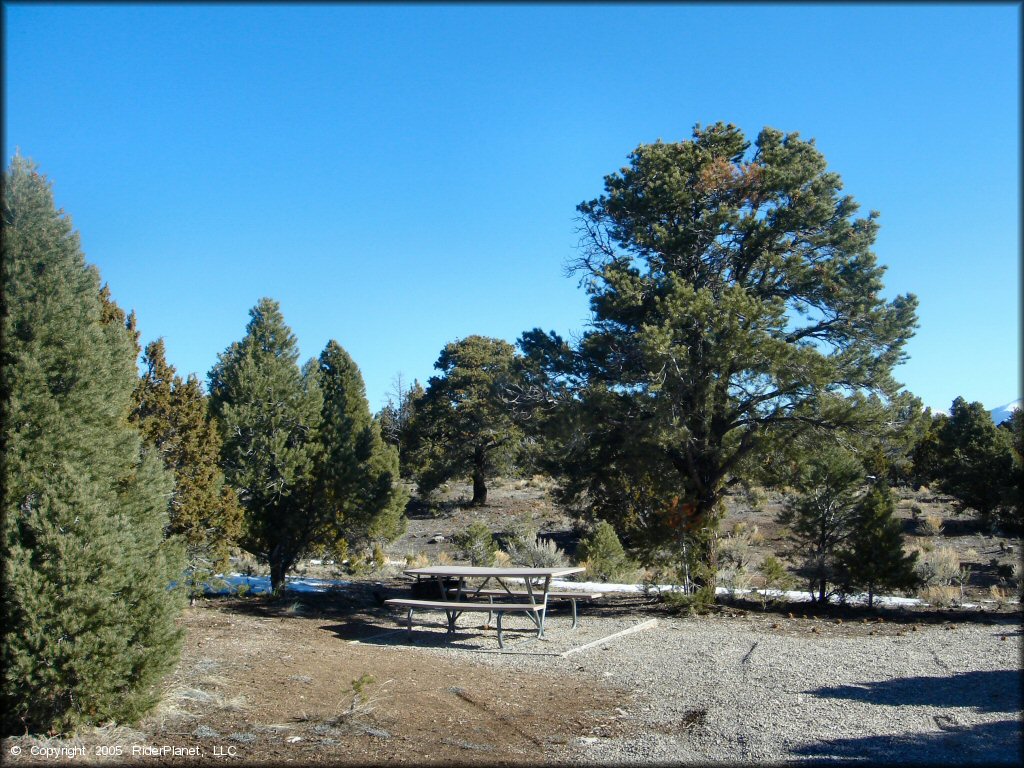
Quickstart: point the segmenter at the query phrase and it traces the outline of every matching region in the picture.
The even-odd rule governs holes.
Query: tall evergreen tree
[[[382,436],[386,443],[394,446],[398,451],[401,478],[411,478],[416,474],[419,468],[414,465],[416,447],[413,427],[415,419],[416,405],[426,392],[417,379],[409,386],[405,388],[401,374],[395,379],[395,389],[388,397],[387,403],[377,414]]]
[[[234,491],[226,483],[219,465],[221,438],[209,412],[208,401],[194,375],[184,381],[166,361],[164,342],[159,338],[147,345],[143,358],[145,369],[134,391],[132,418],[148,444],[174,473],[175,487],[169,506],[169,532],[183,537],[188,550],[190,572],[197,574],[209,573],[226,567],[230,548],[241,535],[242,511]]]
[[[404,511],[408,496],[397,484],[399,473],[397,450],[382,440],[379,423],[371,417],[362,377],[357,365],[336,341],[330,340],[320,356],[314,373],[323,398],[319,431],[320,450],[314,471],[317,492],[315,506],[322,515],[322,529],[314,538],[326,544],[343,540],[348,544],[373,540],[390,540],[401,534],[404,527]]]
[[[982,518],[991,522],[1020,526],[1020,509],[1014,507],[1012,491],[1016,478],[1012,431],[995,427],[988,412],[980,402],[967,403],[961,396],[952,402],[949,417],[942,422],[938,432],[940,458],[936,472],[941,490],[953,496],[966,507],[976,510]]]
[[[442,373],[430,379],[425,393],[415,404],[416,410],[413,429],[417,448],[418,484],[421,493],[428,493],[450,478],[471,476],[473,484],[472,504],[486,504],[488,479],[512,466],[523,447],[523,431],[514,418],[505,394],[521,380],[521,374],[513,345],[502,340],[474,335],[445,345],[434,367]]]
[[[141,450],[141,439],[128,420],[136,373],[134,338],[122,322],[113,322],[101,297],[98,272],[86,263],[70,220],[55,208],[51,187],[30,162],[18,156],[5,174],[3,196],[2,409],[3,500],[2,719],[4,733],[72,730],[80,725],[136,719],[156,701],[160,678],[176,661],[180,638],[173,622],[180,608],[179,596],[167,588],[182,568],[180,546],[164,537],[172,479],[154,454]]]
[[[265,297],[251,310],[245,337],[222,352],[210,374],[211,404],[223,435],[222,464],[227,481],[234,487],[246,514],[244,546],[270,563],[272,589],[276,595],[283,591],[286,573],[307,548],[320,524],[314,505],[314,475],[320,443],[317,435],[323,398],[314,376],[299,371],[297,340],[286,324],[277,302]]]
[[[872,607],[875,596],[883,589],[911,589],[917,585],[918,579],[914,569],[917,553],[904,553],[904,539],[900,522],[895,516],[895,504],[886,482],[878,480],[871,488],[858,505],[844,549],[839,554],[840,568],[844,591],[865,590],[868,596],[868,606]]]
[[[858,207],[812,141],[765,127],[752,144],[736,126],[719,123],[694,130],[691,141],[641,145],[629,156],[629,165],[605,178],[605,195],[579,205],[582,254],[577,264],[591,298],[592,325],[566,357],[561,339],[533,332],[521,340],[527,355],[550,363],[550,380],[564,383],[562,483],[565,499],[586,505],[608,519],[643,521],[651,544],[715,527],[725,490],[761,469],[782,446],[792,445],[803,432],[881,431],[908,397],[891,375],[915,326],[916,299],[910,294],[887,301],[881,296],[883,272],[872,250],[878,227],[876,212],[857,218]],[[713,567],[713,536],[704,536],[705,558]]]

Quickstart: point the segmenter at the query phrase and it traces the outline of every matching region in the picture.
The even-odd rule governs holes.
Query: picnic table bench
[[[603,593],[592,593],[568,591],[550,591],[546,594],[549,600],[568,600],[571,604],[572,623],[570,628],[575,629],[577,625],[577,601],[589,601],[601,598]],[[520,598],[529,596],[529,592],[516,590],[481,589],[471,592],[472,596],[478,596],[491,598],[508,596]],[[455,588],[449,588],[449,592],[455,592]]]
[[[448,633],[453,635],[457,617],[465,612],[485,612],[497,614],[497,632],[499,648],[503,648],[502,617],[506,612],[523,612],[538,626],[538,637],[542,637],[548,599],[551,595],[549,587],[552,578],[580,572],[585,569],[578,567],[550,568],[504,568],[469,566],[432,566],[425,568],[411,569],[404,572],[417,578],[426,577],[436,582],[439,599],[395,598],[385,600],[385,605],[407,609],[407,625],[410,636],[412,632],[412,618],[416,610],[436,610],[445,612],[448,620]],[[506,585],[505,580],[519,580],[524,582],[525,590],[512,590]],[[466,588],[466,578],[480,578],[484,581],[475,588]],[[525,597],[525,601],[494,602],[494,597]],[[488,602],[473,602],[465,597],[488,596]],[[580,598],[574,593],[560,593],[573,595],[573,627],[576,619],[575,600]],[[492,579],[503,589],[483,589]],[[542,581],[535,588],[534,580]],[[453,578],[458,586],[451,586]]]

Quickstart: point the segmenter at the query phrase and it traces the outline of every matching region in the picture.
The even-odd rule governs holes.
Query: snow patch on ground
[[[204,594],[217,595],[237,594],[241,591],[250,594],[269,594],[271,590],[271,582],[269,576],[255,576],[232,573],[227,575],[217,574],[213,584],[204,584]],[[285,590],[289,592],[322,593],[345,587],[351,583],[350,581],[307,578],[286,577]]]
[[[679,585],[655,585],[584,582],[553,580],[551,587],[562,590],[574,590],[597,593],[626,593],[667,592],[680,591]],[[716,595],[733,596],[744,595],[758,597],[763,595],[771,599],[797,603],[813,601],[811,593],[806,591],[784,591],[768,589],[732,589],[719,586],[716,590]],[[874,604],[882,606],[929,606],[930,604],[916,598],[888,595],[874,595]],[[868,598],[867,593],[846,596],[845,604],[867,604]],[[834,595],[829,598],[829,602],[837,605],[841,602],[840,597]],[[967,608],[979,608],[979,604],[963,603],[958,607]]]

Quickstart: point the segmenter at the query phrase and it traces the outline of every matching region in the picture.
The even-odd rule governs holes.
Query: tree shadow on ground
[[[870,609],[867,605],[776,601],[763,606],[759,599],[738,595],[734,597],[719,597],[717,604],[720,608],[757,614],[820,619],[841,619],[845,621],[882,620],[896,624],[934,624],[957,623],[979,624],[993,626],[1014,626],[1020,633],[1021,621],[1019,612],[964,608],[950,609],[875,605]]]
[[[898,678],[860,684],[818,688],[805,692],[816,697],[842,699],[886,706],[929,706],[947,708],[971,708],[978,712],[1019,712],[1021,708],[1021,676],[1019,670],[989,670],[966,672],[943,676],[919,676]]]
[[[285,618],[292,616],[342,617],[358,611],[383,609],[385,599],[396,597],[407,596],[408,588],[406,584],[383,582],[365,582],[353,581],[348,584],[320,592],[288,591],[281,597],[261,596],[244,597],[230,596],[208,598],[209,603],[223,610],[265,618]]]
[[[411,636],[404,624],[404,618],[394,616],[395,621],[381,624],[380,616],[352,615],[340,623],[322,625],[320,629],[333,633],[340,641],[355,642],[365,645],[405,648],[425,648],[499,651],[494,626],[486,628],[478,624],[457,625],[455,633],[449,634],[446,630],[447,624],[443,617],[439,619],[416,615]],[[503,631],[506,649],[510,651],[526,641],[536,639],[536,627],[511,627],[506,625]]]
[[[1013,719],[969,725],[952,725],[938,717],[935,724],[942,730],[937,732],[899,735],[867,736],[831,739],[792,749],[792,754],[807,759],[807,764],[814,765],[848,764],[854,762],[875,765],[948,765],[959,764],[992,765],[998,764],[1019,765],[1022,758],[1020,721]]]

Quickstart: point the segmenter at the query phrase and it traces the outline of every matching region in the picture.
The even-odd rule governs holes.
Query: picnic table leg
[[[412,626],[413,608],[409,607],[407,615],[407,625],[409,638],[411,639],[412,631]]]
[[[527,615],[538,627],[538,638],[542,636],[543,630],[543,613],[539,616],[533,612]],[[533,591],[533,586],[530,578],[525,578],[525,586],[528,598],[530,604],[536,605],[536,600]]]
[[[499,648],[503,650],[502,624],[502,620],[503,612],[498,610],[497,615],[497,636]]]
[[[572,613],[572,620],[571,629],[575,629],[577,625],[577,607],[575,598],[570,598],[571,607]]]
[[[550,585],[551,577],[547,576],[544,581],[543,594],[543,606],[540,615],[540,619],[538,633],[538,638],[543,636],[544,627],[546,615],[546,610]]]

